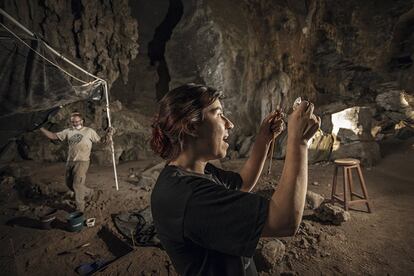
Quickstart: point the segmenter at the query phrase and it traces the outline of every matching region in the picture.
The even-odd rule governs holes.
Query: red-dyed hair
[[[222,97],[222,93],[211,87],[189,83],[176,88],[168,92],[159,102],[159,111],[155,116],[152,126],[152,137],[150,144],[153,151],[164,159],[171,160],[177,157],[181,152],[183,148],[184,138],[187,135],[193,135],[196,126],[203,121],[202,110],[210,105],[216,100]]]

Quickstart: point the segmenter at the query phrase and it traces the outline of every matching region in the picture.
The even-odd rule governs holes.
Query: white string
[[[91,82],[87,82],[80,79],[71,74],[50,60],[34,49],[29,45],[22,39],[12,31],[4,25],[1,22],[0,25],[4,28],[14,36],[21,42],[26,46],[33,51],[42,58],[60,70],[68,75],[72,78],[84,84],[87,84]]]

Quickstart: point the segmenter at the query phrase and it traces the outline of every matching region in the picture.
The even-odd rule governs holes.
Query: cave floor
[[[101,273],[105,275],[176,275],[166,253],[156,247],[140,247],[129,244],[123,236],[117,232],[112,220],[113,215],[126,210],[142,209],[149,205],[150,189],[139,185],[137,180],[131,177],[132,171],[136,173],[161,162],[157,159],[149,160],[123,163],[118,166],[119,184],[119,191],[115,190],[112,168],[92,165],[88,173],[87,185],[96,191],[93,203],[86,208],[85,217],[96,217],[96,226],[77,232],[68,232],[65,225],[67,213],[62,206],[57,213],[52,229],[40,229],[37,216],[45,205],[56,207],[57,202],[61,202],[65,191],[64,180],[64,163],[39,163],[32,161],[21,162],[14,165],[30,172],[30,182],[35,184],[50,197],[36,198],[23,197],[13,188],[1,187],[0,204],[0,270],[2,275],[46,275],[51,274],[76,275],[75,268],[82,264],[98,260],[113,261]],[[373,214],[366,213],[364,208],[350,211],[352,219],[338,226],[321,223],[312,218],[310,209],[305,212],[304,222],[311,228],[312,234],[301,231],[293,238],[282,238],[286,248],[285,256],[279,264],[272,268],[258,267],[260,275],[367,275],[412,275],[414,271],[414,169],[414,144],[412,139],[403,143],[387,145],[386,155],[376,166],[369,168],[364,167],[363,171],[373,208]],[[333,165],[329,163],[309,165],[309,185],[308,189],[329,198],[333,171]],[[281,173],[282,161],[275,161],[272,174],[261,178],[256,188],[260,191],[265,191],[273,188]],[[240,168],[244,159],[222,161],[223,168],[235,170]]]

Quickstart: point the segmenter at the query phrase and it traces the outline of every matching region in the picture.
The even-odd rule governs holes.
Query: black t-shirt
[[[166,166],[160,174],[151,196],[151,205],[154,222],[160,240],[167,252],[179,274],[186,275],[258,275],[252,258],[267,217],[269,203],[267,199],[256,194],[238,191],[243,183],[239,174],[217,168],[211,164],[207,164],[204,175],[187,172],[175,166]]]

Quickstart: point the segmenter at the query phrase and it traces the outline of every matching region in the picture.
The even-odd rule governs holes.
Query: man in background
[[[114,132],[113,128],[109,127],[106,132],[105,136],[101,139],[94,129],[84,126],[84,118],[80,113],[76,112],[71,114],[70,119],[71,127],[55,133],[41,127],[40,130],[45,136],[52,140],[67,141],[69,147],[68,152],[68,156],[66,165],[65,182],[69,189],[74,192],[75,197],[76,209],[82,212],[85,210],[85,198],[91,198],[94,190],[89,188],[85,185],[86,176],[90,163],[90,155],[92,147],[92,143],[99,143],[107,144],[112,138]]]

